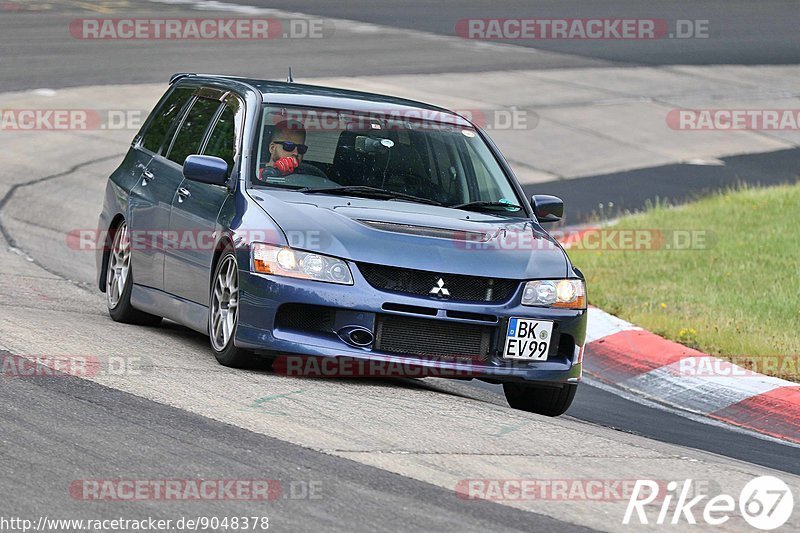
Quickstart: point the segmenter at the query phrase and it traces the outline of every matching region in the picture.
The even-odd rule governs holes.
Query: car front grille
[[[502,302],[508,300],[517,289],[520,282],[516,280],[453,274],[448,274],[365,263],[358,263],[359,270],[370,285],[377,289],[407,294],[429,297],[433,299],[446,299],[481,302]]]
[[[378,315],[376,323],[375,350],[412,356],[421,356],[445,358],[467,358],[484,360],[489,357],[493,327],[480,325],[392,315]]]

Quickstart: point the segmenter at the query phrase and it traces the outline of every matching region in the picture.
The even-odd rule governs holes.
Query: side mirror
[[[199,182],[216,185],[225,185],[228,178],[228,164],[222,159],[214,156],[194,155],[189,155],[186,159],[183,166],[183,174],[186,179]]]
[[[532,195],[531,202],[537,220],[542,223],[559,221],[563,216],[564,205],[562,200],[558,197],[547,195]]]

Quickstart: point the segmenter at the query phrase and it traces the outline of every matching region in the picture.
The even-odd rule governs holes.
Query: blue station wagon
[[[587,315],[585,278],[542,224],[558,221],[563,215],[563,202],[545,194],[527,199],[513,172],[485,131],[456,112],[418,102],[381,95],[300,84],[211,75],[177,74],[133,141],[125,159],[109,178],[98,226],[105,238],[97,254],[98,284],[114,321],[155,326],[165,317],[209,336],[212,351],[222,365],[244,368],[258,355],[274,362],[289,356],[306,361],[351,361],[401,365],[435,375],[501,383],[511,407],[556,417],[569,408],[580,380]]]

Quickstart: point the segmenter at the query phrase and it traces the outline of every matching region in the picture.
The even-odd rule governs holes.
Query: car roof
[[[385,95],[345,89],[292,82],[286,82],[220,75],[196,74],[180,74],[174,75],[170,81],[172,83],[184,78],[191,78],[200,81],[208,80],[216,83],[230,81],[245,85],[261,93],[263,101],[269,104],[306,106],[365,112],[376,112],[385,113],[418,111],[422,118],[430,116],[431,120],[440,120],[445,119],[452,123],[472,127],[471,123],[459,114],[448,109],[408,99]]]

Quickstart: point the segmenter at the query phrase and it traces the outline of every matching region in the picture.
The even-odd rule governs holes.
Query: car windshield
[[[488,211],[509,216],[526,216],[514,189],[487,145],[475,129],[458,124],[451,114],[432,112],[433,120],[421,120],[419,109],[405,116],[401,110],[381,114],[314,108],[265,106],[256,150],[257,164],[251,183],[254,187],[274,187],[295,189],[311,194],[336,194],[425,203],[478,211]]]

